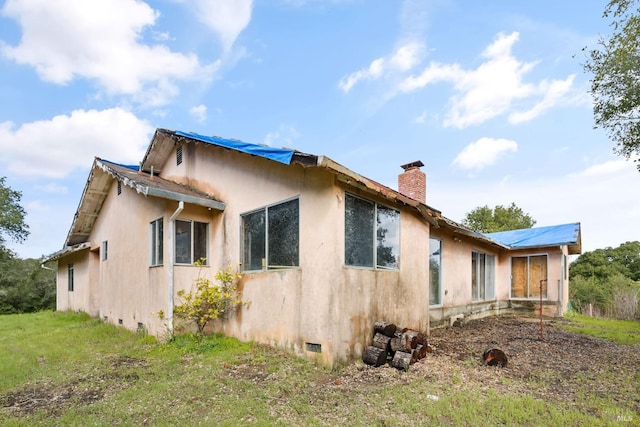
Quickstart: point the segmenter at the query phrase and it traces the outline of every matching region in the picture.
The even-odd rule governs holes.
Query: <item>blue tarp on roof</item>
[[[573,245],[580,244],[580,222],[560,225],[498,232],[485,234],[488,238],[515,249],[520,248],[541,247],[561,245]]]
[[[136,171],[138,171],[140,167],[139,165],[127,165],[114,162],[104,159],[100,159],[102,162],[111,164],[129,169]]]
[[[174,131],[176,135],[194,139],[203,142],[231,149],[276,161],[284,164],[289,165],[295,151],[290,149],[275,148],[267,146],[249,143],[241,141],[212,136],[205,136],[194,133],[178,131]]]

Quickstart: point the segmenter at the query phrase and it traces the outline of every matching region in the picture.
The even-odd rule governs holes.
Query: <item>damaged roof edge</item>
[[[50,262],[56,261],[64,256],[74,252],[76,252],[87,249],[90,249],[90,242],[84,242],[71,246],[67,246],[60,250],[48,256],[41,259],[40,263],[43,264]]]
[[[387,199],[412,207],[417,210],[424,219],[430,224],[435,227],[439,226],[438,221],[441,217],[441,212],[426,205],[397,191],[376,182],[354,172],[340,164],[325,156],[317,156],[316,166],[330,171],[347,184],[356,186],[359,185],[374,193],[382,196]]]

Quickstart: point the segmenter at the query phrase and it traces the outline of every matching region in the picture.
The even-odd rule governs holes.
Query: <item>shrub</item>
[[[176,293],[183,302],[174,307],[174,315],[188,322],[192,322],[197,327],[197,334],[200,339],[204,335],[205,326],[211,321],[226,315],[240,306],[248,303],[241,300],[237,285],[238,281],[241,277],[231,265],[218,271],[215,276],[216,283],[207,278],[200,275],[195,281],[192,290],[188,292],[181,290]]]

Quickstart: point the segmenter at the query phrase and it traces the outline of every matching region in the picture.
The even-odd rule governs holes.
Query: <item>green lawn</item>
[[[619,404],[589,400],[590,379],[585,378],[583,397],[577,403],[537,398],[528,391],[545,387],[534,379],[503,380],[500,389],[472,382],[473,369],[492,370],[497,368],[479,367],[468,361],[452,361],[450,366],[452,381],[442,381],[428,375],[428,367],[404,373],[391,368],[367,369],[360,361],[335,372],[286,352],[219,336],[211,336],[198,343],[185,336],[163,345],[152,338],[94,320],[82,314],[43,312],[35,314],[0,316],[0,425],[132,425],[317,425],[407,426],[424,425],[617,425],[638,423],[640,415],[632,410],[619,410]]]
[[[562,324],[562,327],[569,331],[606,339],[621,344],[636,345],[640,346],[640,321],[630,321],[609,319],[590,317],[575,313],[571,313],[566,317],[569,322]]]

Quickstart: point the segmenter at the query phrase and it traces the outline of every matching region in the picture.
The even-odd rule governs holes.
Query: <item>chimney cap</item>
[[[419,160],[413,162],[405,164],[401,166],[405,171],[414,168],[419,168],[424,166],[423,162]]]

